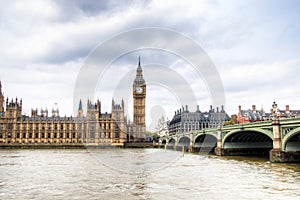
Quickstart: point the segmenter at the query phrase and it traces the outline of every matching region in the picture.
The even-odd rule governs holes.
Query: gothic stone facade
[[[79,143],[92,144],[97,144],[101,143],[105,144],[118,143],[122,143],[127,141],[126,131],[127,133],[126,120],[124,113],[124,103],[122,100],[122,105],[114,103],[112,99],[112,113],[101,113],[101,103],[99,100],[94,104],[88,101],[86,117],[83,115],[82,102],[79,103],[78,116],[76,117],[60,117],[58,110],[52,110],[52,115],[48,117],[48,110],[41,110],[39,115],[37,109],[31,111],[31,116],[22,115],[22,100],[18,101],[18,99],[9,102],[7,98],[5,112],[3,106],[1,107],[0,118],[0,143],[29,144],[62,144],[71,143],[75,144]],[[3,96],[2,92],[0,100]]]
[[[22,98],[19,102],[17,98],[10,101],[7,98],[4,110],[4,95],[2,91],[2,86],[0,81],[0,144],[57,144],[100,144],[110,144],[121,145],[127,141],[143,141],[146,136],[145,119],[145,107],[146,85],[142,75],[142,69],[139,62],[136,78],[133,85],[134,111],[134,123],[128,123],[124,113],[124,101],[122,100],[121,104],[116,104],[113,99],[111,113],[101,112],[101,100],[94,103],[88,100],[87,105],[87,110],[85,116],[82,106],[82,101],[79,102],[77,117],[60,117],[58,109],[53,109],[50,117],[47,109],[41,110],[39,114],[37,109],[31,111],[31,116],[22,115]]]

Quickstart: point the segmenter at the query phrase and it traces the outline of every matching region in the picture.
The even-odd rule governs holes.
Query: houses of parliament
[[[146,137],[145,111],[146,101],[146,86],[139,58],[138,66],[136,70],[136,76],[133,85],[133,123],[128,122],[124,112],[124,100],[119,105],[112,99],[111,113],[101,113],[101,102],[99,99],[94,103],[89,100],[87,102],[87,111],[84,113],[81,99],[78,106],[78,112],[76,117],[61,117],[58,109],[52,109],[51,115],[47,109],[43,110],[31,109],[31,116],[22,115],[22,99],[18,100],[18,97],[14,100],[5,99],[2,89],[2,85],[0,80],[0,145],[17,144],[28,144],[63,145],[81,144],[92,145],[112,145],[121,146],[126,142],[140,142],[145,141]]]

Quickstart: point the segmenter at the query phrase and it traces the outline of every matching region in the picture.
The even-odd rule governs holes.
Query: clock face
[[[142,93],[143,91],[144,90],[140,87],[137,87],[136,90],[137,93]]]

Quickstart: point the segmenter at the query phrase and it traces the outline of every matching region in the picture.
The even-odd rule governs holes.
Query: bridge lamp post
[[[272,107],[273,109],[273,113],[274,119],[277,119],[278,115],[277,117],[277,104],[274,100]]]

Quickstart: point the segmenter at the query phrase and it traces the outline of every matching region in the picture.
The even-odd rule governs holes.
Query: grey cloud
[[[115,12],[118,12],[132,6],[142,6],[147,5],[149,1],[147,0],[142,1],[134,0],[124,0],[120,1],[112,0],[99,0],[95,1],[77,0],[55,0],[56,5],[59,6],[60,9],[65,19],[72,20],[73,18],[77,18],[81,16],[88,16],[86,17],[107,14],[111,14]]]

